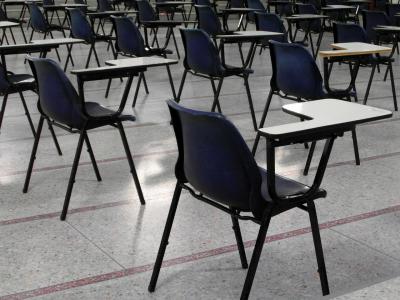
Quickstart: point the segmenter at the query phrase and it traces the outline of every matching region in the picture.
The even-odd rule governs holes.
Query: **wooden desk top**
[[[41,6],[45,9],[58,9],[75,8],[79,8],[88,7],[88,5],[86,4],[82,4],[70,3],[72,4],[65,3],[67,4],[63,4],[45,5]]]
[[[59,46],[59,44],[50,43],[42,44],[44,43],[37,44],[31,43],[26,43],[28,44],[5,45],[1,45],[0,48],[0,54],[2,55],[23,54],[37,52],[48,51]]]
[[[227,8],[221,9],[221,12],[229,14],[230,13],[234,14],[235,13],[249,13],[257,11],[265,11],[261,9],[251,8],[244,7],[242,8]]]
[[[286,17],[285,18],[286,20],[293,21],[314,20],[317,19],[322,19],[329,18],[329,16],[316,14],[294,14],[294,15]]]
[[[319,52],[319,56],[323,58],[333,57],[352,56],[364,55],[375,54],[387,54],[391,52],[393,48],[366,43],[353,42],[351,43],[342,43],[330,44],[333,48],[339,50],[327,50]]]
[[[138,12],[134,10],[128,10],[126,11],[105,11],[89,12],[86,14],[90,17],[101,17],[115,15],[119,16],[122,15],[131,14],[135,14]]]
[[[379,25],[373,29],[376,31],[385,32],[391,32],[395,33],[396,32],[400,32],[400,26],[389,26],[383,25]]]
[[[73,44],[82,43],[86,42],[82,39],[70,38],[56,38],[54,39],[36,40],[31,41],[32,44],[41,45],[56,45]]]
[[[16,22],[6,21],[0,21],[0,28],[6,28],[20,26],[20,24]]]
[[[121,66],[130,67],[153,67],[167,65],[176,64],[180,61],[173,59],[168,59],[157,56],[149,56],[145,57],[125,58],[122,59],[110,60],[109,60],[104,63],[107,65],[114,66],[118,66],[123,67]]]
[[[282,36],[283,34],[284,33],[265,31],[236,31],[226,34],[216,35],[215,38],[224,39],[236,40],[237,38],[238,40],[245,39],[256,39],[269,37],[278,36]]]
[[[282,109],[287,113],[295,116],[303,118],[308,121],[287,124],[259,129],[260,135],[275,139],[282,139],[310,134],[318,134],[334,132],[346,131],[350,130],[352,126],[363,123],[386,118],[393,116],[391,111],[342,100],[330,99],[318,100],[284,105]]]
[[[322,7],[321,10],[351,10],[356,9],[356,7],[347,5],[327,5],[326,7]]]

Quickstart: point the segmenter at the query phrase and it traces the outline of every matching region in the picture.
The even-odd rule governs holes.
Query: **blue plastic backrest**
[[[10,85],[7,79],[7,76],[6,71],[2,64],[0,64],[0,94],[2,94],[6,93]]]
[[[282,91],[285,94],[304,99],[312,100],[324,98],[323,85],[323,80],[315,61],[309,51],[304,47],[298,44],[281,43],[274,41],[270,41],[270,51],[273,73],[271,80],[271,88]]]
[[[229,3],[231,8],[240,8],[245,7],[244,2],[244,0],[230,0]]]
[[[78,8],[73,8],[75,9],[68,9],[69,17],[70,15],[71,29],[71,33],[74,38],[82,39],[86,41],[88,43],[93,43],[95,38],[92,27],[91,26],[84,13]]]
[[[196,5],[195,7],[198,20],[198,24],[199,28],[203,30],[212,36],[223,33],[222,28],[222,27],[219,19],[213,8],[210,6],[206,6],[204,5],[200,6]]]
[[[208,6],[212,6],[211,2],[208,0],[194,0],[194,4],[197,5]]]
[[[31,26],[34,30],[38,31],[43,32],[47,31],[49,26],[48,25],[47,21],[44,15],[37,5],[38,4],[32,3],[28,3],[28,7],[29,9]]]
[[[265,6],[264,6],[260,0],[247,0],[247,7],[250,8],[257,9],[266,12]],[[255,14],[256,13],[252,12],[248,14],[248,17],[250,21],[255,22]]]
[[[145,55],[145,44],[142,36],[139,30],[130,17],[124,17],[113,17],[116,33],[116,43],[117,49],[125,54],[132,55],[140,57]]]
[[[2,7],[0,7],[0,21],[7,21],[8,19],[6,14]]]
[[[282,21],[277,14],[271,13],[260,13],[256,12],[255,15],[256,26],[257,30],[266,31],[277,32],[284,33],[284,35],[275,37],[268,38],[268,40],[273,40],[281,42],[287,42],[287,35],[286,30]]]
[[[214,113],[197,111],[185,108],[170,100],[168,104],[177,141],[179,154],[175,171],[178,181],[182,183],[188,182],[197,191],[213,200],[238,209],[257,211],[260,199],[261,177],[258,167],[245,142],[234,125],[220,114]]]
[[[397,25],[397,20],[396,14],[400,14],[400,4],[387,4],[386,8],[387,12],[387,14],[391,22],[391,25]]]
[[[297,4],[298,13],[301,14],[318,14],[318,11],[316,7],[312,4],[308,3],[309,4]],[[305,29],[309,26],[310,26],[310,30],[314,32],[319,32],[323,30],[322,25],[320,20],[314,20],[316,21],[312,21],[310,25],[308,25],[309,23],[308,21],[300,22],[299,24],[301,28]]]
[[[43,5],[54,5],[55,4],[54,0],[43,0]]]
[[[78,94],[65,74],[56,62],[51,59],[45,58],[38,58],[28,57],[29,62],[37,83],[39,94],[39,106],[42,112],[57,122],[77,129],[81,128],[85,121],[80,100]]]
[[[186,29],[180,28],[183,43],[185,51],[185,55],[184,64],[185,68],[191,69],[195,72],[212,76],[216,76],[221,75],[222,69],[221,61],[218,52],[210,38],[207,33],[200,29]]]
[[[334,41],[336,43],[357,42],[369,43],[365,30],[358,24],[340,23],[333,23],[333,27]]]
[[[388,17],[385,12],[381,11],[364,11],[362,12],[363,16],[363,25],[365,29],[368,39],[372,42],[376,41],[377,36],[375,31],[374,28],[379,25],[391,25],[391,23]]]
[[[151,5],[148,0],[139,0],[141,1],[137,1],[139,21],[142,22],[150,21],[154,21],[158,19],[156,13]]]
[[[114,10],[110,2],[108,1],[110,0],[97,0],[98,7],[97,5],[97,7],[98,11],[102,12],[103,11],[110,11]]]

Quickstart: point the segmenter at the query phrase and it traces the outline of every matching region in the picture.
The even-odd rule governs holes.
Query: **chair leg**
[[[149,93],[148,87],[146,79],[144,72],[142,72],[142,78],[146,94],[150,94]]]
[[[66,194],[62,211],[60,218],[60,220],[64,221],[68,212],[68,209],[71,196],[74,183],[75,183],[75,178],[79,162],[86,133],[85,129],[82,129],[79,139],[74,159],[71,171],[69,180]]]
[[[330,293],[324,258],[323,250],[321,240],[320,233],[317,216],[314,202],[310,200],[307,204],[312,232],[317,261],[322,291],[324,296]]]
[[[142,80],[143,76],[143,73],[140,73],[138,79],[138,80],[135,91],[134,98],[132,103],[132,107],[135,107],[138,95],[138,94]]]
[[[214,95],[217,93],[216,87],[213,79],[211,77],[210,80],[212,88]],[[222,113],[221,107],[219,101],[217,104],[217,109],[219,113]]]
[[[109,94],[111,84],[112,80],[112,79],[111,77],[108,81],[106,90],[105,94],[105,98],[107,98]]]
[[[61,59],[57,48],[55,48],[56,54],[59,61],[60,63],[61,61]],[[49,31],[49,34],[52,39],[54,39],[54,37],[51,31]],[[65,33],[64,36],[65,38]]]
[[[31,130],[33,134],[34,137],[36,134],[32,120],[28,109],[26,103],[25,99],[22,92],[19,92],[20,97],[24,108],[25,114],[28,120]]]
[[[182,189],[178,182],[177,182],[174,192],[166,223],[162,237],[156,260],[154,266],[150,282],[148,288],[148,292],[154,292],[162,263],[163,259],[168,243],[168,241],[173,223]]]
[[[244,77],[244,81],[247,95],[249,104],[250,111],[253,123],[253,127],[256,132],[258,128],[257,126],[257,122],[254,109],[252,98],[249,86],[248,77],[248,75],[245,75]]]
[[[365,105],[367,102],[369,94],[370,89],[374,75],[377,64],[375,62],[372,67],[371,73],[368,84],[366,92],[363,103]]]
[[[390,73],[391,85],[393,97],[395,111],[398,111],[398,109],[396,93],[395,85],[393,71],[392,63],[390,61],[388,67]]]
[[[242,237],[241,233],[238,219],[233,216],[231,216],[233,226],[232,227],[232,228],[234,231],[238,249],[242,267],[243,269],[247,269],[248,267],[248,265]]]
[[[178,59],[180,59],[180,54],[176,39],[173,29],[172,27],[171,29],[171,33],[174,43],[177,54]]]
[[[307,158],[305,167],[303,171],[303,175],[306,176],[308,175],[309,170],[312,160],[314,152],[316,145],[316,141],[313,141],[311,144],[311,145]]]
[[[219,82],[217,87],[216,92],[214,95],[214,100],[212,106],[211,111],[214,112],[216,107],[220,107],[220,111],[221,109],[219,99],[219,97],[223,82],[224,78],[223,77],[219,79]]]
[[[42,116],[41,115],[36,132],[36,134],[32,150],[28,167],[27,171],[24,185],[23,189],[23,193],[27,193],[31,176],[35,158],[36,160],[36,154],[43,126],[44,121],[44,117]]]
[[[98,67],[100,67],[100,64],[96,49],[95,50],[95,45],[93,45],[93,51],[96,61]]]
[[[186,77],[188,71],[185,69],[183,74],[182,77],[180,85],[178,92],[177,99],[178,104],[181,99],[181,95],[183,91],[183,89]]]
[[[8,98],[8,94],[5,94],[3,99],[2,106],[0,112],[0,128],[1,130],[2,123],[4,116],[6,106]]]
[[[357,138],[356,131],[354,127],[351,132],[352,133],[352,137],[354,150],[356,165],[360,165],[360,161],[359,154]]]
[[[118,125],[118,127],[121,137],[122,141],[126,154],[130,168],[135,184],[139,199],[142,205],[146,204],[145,203],[145,202],[140,184],[136,171],[135,167],[129,147],[123,127],[121,122],[120,122],[116,124]]]
[[[58,153],[61,157],[62,153],[62,152],[58,142],[57,138],[55,134],[54,129],[49,119],[47,119],[48,127],[53,139],[55,145]]]
[[[93,49],[94,45],[91,45],[90,48],[86,64],[85,68],[88,68],[89,64]]]
[[[272,212],[273,211],[269,210],[264,213],[264,215],[259,231],[254,249],[243,288],[241,295],[240,300],[247,300],[250,294],[251,289],[256,272],[258,265],[259,260],[261,255],[268,229],[271,218]]]
[[[31,42],[33,38],[34,32],[33,28],[30,36],[29,41],[30,42]]]
[[[102,179],[98,169],[97,163],[95,158],[94,153],[92,149],[90,141],[87,133],[85,131],[85,133],[84,137],[87,148],[87,150],[89,154],[92,164],[96,177],[97,181],[102,181]]]
[[[274,91],[270,90],[263,113],[260,123],[259,128],[261,128],[263,127],[266,120],[267,115],[272,98],[273,94],[273,92]],[[253,156],[254,156],[257,150],[258,145],[260,138],[260,134],[257,132],[255,140],[253,145],[252,152]]]
[[[14,34],[12,30],[12,28],[9,28],[10,33],[13,41],[15,45],[16,43],[17,45]]]

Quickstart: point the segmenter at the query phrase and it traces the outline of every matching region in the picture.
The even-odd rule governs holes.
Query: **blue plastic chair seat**
[[[89,122],[87,129],[91,129],[104,126],[108,124],[113,123],[119,120],[122,121],[134,121],[136,120],[135,116],[131,115],[115,115],[116,111],[107,108],[95,102],[85,102],[85,107],[88,114],[92,117]]]

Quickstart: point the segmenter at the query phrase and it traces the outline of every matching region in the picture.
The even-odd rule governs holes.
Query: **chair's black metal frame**
[[[201,74],[194,71],[184,66],[184,70],[176,99],[179,104],[183,90],[184,84],[186,79],[187,73],[200,77],[205,78],[210,80],[214,96],[214,98],[211,110],[213,113],[217,107],[219,113],[222,113],[219,97],[224,79],[225,78],[230,76],[220,77],[209,76],[205,74]],[[251,95],[248,78],[251,72],[252,74],[252,70],[246,68],[250,63],[256,48],[255,46],[256,42],[252,41],[247,58],[242,67],[243,73],[239,75],[237,74],[231,76],[233,76],[237,76],[243,78],[249,105],[253,125],[255,132],[258,129],[257,124],[252,97]],[[222,40],[218,49],[220,53],[222,66],[226,68],[225,58],[224,45],[224,41]],[[215,80],[219,80],[217,86],[215,84]],[[250,72],[245,72],[246,69]],[[185,50],[185,56],[186,54],[186,48]]]
[[[240,299],[243,300],[248,299],[259,261],[265,241],[270,221],[272,217],[286,211],[289,204],[298,203],[296,207],[308,212],[310,220],[321,285],[323,295],[329,295],[329,288],[316,210],[314,202],[325,172],[331,152],[335,138],[342,135],[344,131],[351,130],[351,125],[348,129],[344,127],[337,131],[327,129],[325,132],[317,134],[310,133],[306,135],[300,135],[287,139],[276,140],[267,137],[268,192],[273,201],[269,207],[265,209],[260,220],[251,216],[241,215],[241,212],[222,205],[196,192],[189,186],[184,183],[178,181],[176,185],[157,257],[148,289],[150,292],[154,292],[166,249],[179,200],[182,189],[188,190],[192,196],[227,213],[231,216],[242,268],[248,268],[247,274]],[[275,148],[283,146],[298,143],[313,142],[317,140],[326,140],[325,144],[313,183],[309,190],[303,194],[285,195],[278,195],[276,191],[275,180]],[[248,266],[243,242],[240,231],[238,220],[250,220],[260,225],[260,227],[249,266]]]
[[[27,171],[23,192],[26,193],[28,189],[38,146],[41,134],[43,123],[45,119],[51,124],[72,133],[79,133],[79,139],[71,171],[62,211],[60,217],[61,220],[65,220],[68,212],[68,209],[76,174],[84,141],[86,145],[96,177],[98,181],[102,180],[89,139],[87,132],[86,123],[81,130],[71,128],[52,120],[41,111],[39,106],[39,110],[41,115],[37,129],[34,143]],[[86,118],[93,118],[87,112],[85,108],[84,86],[84,82],[91,81],[102,80],[112,78],[128,77],[126,85],[120,105],[114,116],[121,115],[125,106],[133,79],[140,71],[124,70],[106,70],[101,72],[92,68],[93,72],[77,76],[78,86],[78,92],[82,105],[82,111]],[[125,132],[121,121],[117,121],[102,126],[111,125],[119,130],[124,148],[138,195],[141,204],[144,205],[145,201],[142,191]],[[33,65],[32,67],[33,72],[36,77]]]
[[[23,92],[29,90],[37,94],[36,85],[29,88],[20,88],[10,83],[10,88],[3,95],[2,93],[3,99],[2,105],[0,111],[0,130],[1,128],[7,103],[9,94],[18,93],[20,97],[24,110],[26,116],[31,130],[35,139],[37,134],[32,121],[29,110],[26,103],[25,97],[23,96]],[[48,127],[55,145],[58,154],[61,156],[62,152],[60,147],[51,122],[47,118]],[[8,76],[14,74],[7,70],[6,57],[5,59],[6,53],[0,53],[1,61],[5,74],[5,78],[8,79]],[[47,53],[52,48],[48,47],[39,47],[35,50],[33,49],[30,50],[31,53],[35,52],[39,52],[41,57],[45,57]]]

